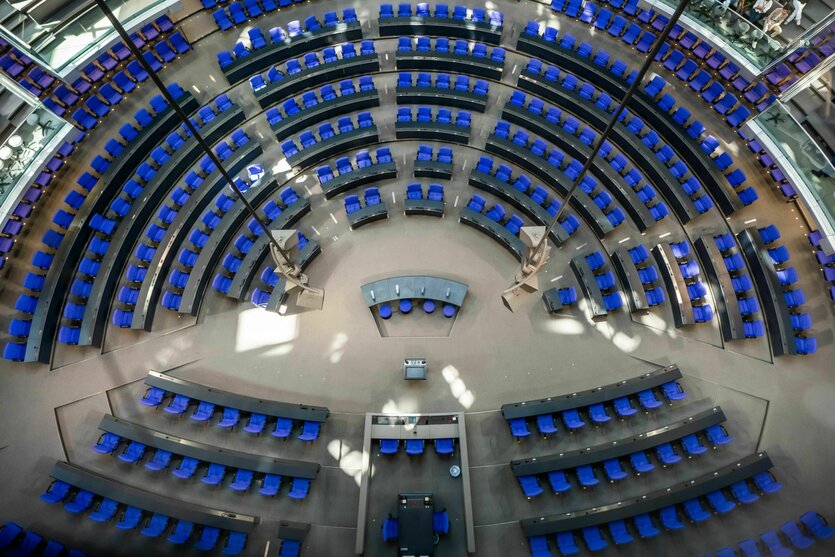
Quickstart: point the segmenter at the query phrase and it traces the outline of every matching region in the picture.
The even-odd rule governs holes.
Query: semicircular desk
[[[389,302],[399,302],[403,300],[424,299],[452,305],[458,308],[462,307],[469,286],[459,282],[438,277],[418,275],[407,275],[382,279],[361,286],[361,291],[367,305],[371,308]]]

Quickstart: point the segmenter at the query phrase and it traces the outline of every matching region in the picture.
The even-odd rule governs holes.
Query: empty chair
[[[772,474],[766,471],[756,474],[753,478],[754,482],[762,492],[770,494],[775,493],[782,488],[782,484],[776,481]]]
[[[564,423],[569,430],[572,430],[582,428],[585,424],[580,417],[579,412],[575,409],[570,409],[562,412],[562,418]]]
[[[591,465],[584,465],[578,466],[575,470],[577,476],[580,483],[583,487],[590,487],[598,484],[599,482],[596,476],[594,469]]]
[[[827,539],[831,537],[835,534],[835,529],[832,528],[821,515],[811,510],[800,517],[800,522],[808,528],[817,539]]]
[[[606,474],[610,481],[617,481],[626,478],[628,474],[626,472],[618,459],[611,459],[603,462],[603,467]]]
[[[415,456],[423,454],[424,450],[425,443],[423,439],[407,439],[405,442],[405,450],[406,454],[411,456]]]
[[[704,509],[698,499],[691,499],[682,503],[685,513],[692,522],[700,522],[710,518],[711,514]]]
[[[669,530],[676,530],[683,529],[684,525],[679,518],[678,512],[675,506],[669,506],[661,509],[660,508],[659,515],[662,525]]]
[[[596,526],[582,528],[582,535],[590,551],[599,551],[605,549],[608,544],[602,536],[600,529]]]
[[[544,492],[535,476],[518,476],[518,480],[523,491],[527,498],[536,497]]]
[[[546,436],[557,432],[557,428],[556,428],[552,414],[544,414],[540,415],[537,415],[537,425],[538,429],[542,435]]]
[[[675,450],[670,443],[665,443],[660,445],[656,448],[656,452],[659,459],[664,465],[671,465],[680,461],[683,458],[675,452]]]
[[[723,514],[728,512],[735,508],[736,504],[726,498],[724,494],[721,490],[719,490],[708,493],[706,497],[712,508],[718,513]]]
[[[643,451],[630,454],[630,464],[637,474],[644,473],[648,473],[654,469],[654,465],[649,461],[645,451]]]

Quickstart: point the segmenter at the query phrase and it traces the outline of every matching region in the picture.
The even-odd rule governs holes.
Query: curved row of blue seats
[[[318,93],[314,90],[306,91],[298,97],[290,97],[281,104],[281,110],[277,107],[272,107],[266,110],[265,115],[269,124],[273,126],[285,119],[302,112],[306,109],[312,108],[321,103],[344,97],[348,97],[358,92],[372,91],[376,89],[371,76],[360,76],[355,87],[354,81],[350,79],[340,81],[340,94],[338,98],[332,85],[328,84],[321,87]],[[339,122],[350,123],[350,117],[346,116],[339,119]],[[303,106],[299,106],[300,100]]]
[[[583,166],[579,161],[568,156],[561,150],[555,147],[548,151],[548,144],[539,137],[529,142],[530,136],[525,130],[517,129],[511,138],[510,134],[511,128],[508,122],[501,120],[496,124],[494,132],[497,137],[511,141],[520,147],[527,149],[537,157],[546,159],[549,164],[560,171],[573,181]],[[602,212],[614,229],[627,219],[624,211],[614,203],[610,195],[606,192],[597,190],[597,180],[590,176],[586,175],[580,185],[580,189],[589,197]]]
[[[817,346],[816,338],[807,331],[812,328],[811,316],[806,312],[800,313],[800,308],[805,302],[805,296],[799,287],[794,286],[797,280],[797,271],[787,263],[790,259],[790,252],[785,245],[775,246],[775,242],[781,238],[781,234],[778,228],[772,224],[757,229],[760,237],[767,248],[768,255],[775,269],[780,284],[784,289],[783,294],[791,312],[790,316],[795,335],[795,345],[798,353],[804,355],[815,354]]]
[[[89,279],[96,280],[98,268],[91,274],[91,270],[103,260],[109,247],[110,241],[144,187],[151,183],[157,171],[191,138],[186,129],[185,137],[176,131],[171,133],[152,150],[148,159],[138,167],[136,174],[122,186],[122,194],[114,199],[105,215],[94,214],[88,225],[96,231],[89,242],[87,252],[82,263],[87,262],[84,269],[79,266],[75,280],[79,282],[77,293],[67,301],[63,314],[64,322],[58,332],[58,341],[64,344],[77,344],[80,338],[80,323],[83,319],[86,309],[86,300],[91,288]],[[201,122],[192,118],[192,123],[198,127],[205,126],[220,113],[231,107],[231,103],[217,100],[217,114],[209,103],[198,110]],[[119,301],[132,306],[136,303],[138,291],[124,285],[119,292]],[[164,204],[159,210],[157,215],[162,223],[168,224],[177,213]],[[222,158],[231,154],[231,150],[224,140],[215,147],[215,153]],[[171,184],[169,197],[182,192]],[[180,196],[179,201],[187,199]],[[165,144],[170,150],[164,149]]]
[[[726,233],[712,237],[723,258],[723,263],[730,275],[732,284],[734,288],[734,293],[737,297],[737,304],[743,319],[743,325],[746,338],[757,338],[765,335],[765,327],[763,321],[755,318],[759,308],[756,295],[752,293],[753,284],[745,266],[744,261],[737,248],[736,242],[732,234]]]
[[[361,112],[357,114],[357,125],[355,126],[348,116],[351,126],[350,130],[345,127],[340,127],[339,134],[336,134],[330,122],[326,122],[318,127],[318,132],[319,138],[317,139],[312,130],[307,130],[301,133],[298,138],[301,145],[301,149],[292,138],[281,143],[281,148],[285,157],[291,157],[306,148],[314,146],[318,142],[323,141],[340,134],[366,127],[372,127],[374,123],[370,112]]]
[[[601,147],[598,156],[606,160],[609,164],[628,186],[635,191],[638,197],[650,211],[656,221],[662,220],[670,213],[666,203],[657,199],[655,189],[647,182],[637,168],[629,164],[629,160],[607,140]],[[598,135],[590,126],[583,125],[575,116],[567,116],[563,119],[563,112],[559,107],[548,105],[541,99],[531,96],[530,101],[527,100],[528,95],[518,90],[512,93],[509,103],[521,107],[526,107],[531,113],[541,116],[545,113],[545,118],[555,126],[559,126],[566,132],[579,139],[585,145],[590,148]]]
[[[355,156],[356,164],[356,168],[351,162],[350,158],[346,156],[340,157],[335,161],[335,165],[337,176],[341,176],[362,168],[380,164],[392,162],[390,150],[388,147],[381,147],[376,149],[376,163],[372,161],[368,151],[364,150],[357,152]],[[317,177],[321,185],[333,179],[334,177],[334,168],[329,165],[324,165],[317,168]]]
[[[14,522],[8,521],[0,527],[0,550],[8,551],[10,555],[15,555],[21,557],[39,555],[43,557],[57,557],[61,555],[68,557],[85,557],[85,553],[76,549],[65,548],[63,544],[53,539],[46,539],[41,535],[31,530],[26,530]]]
[[[458,5],[454,6],[451,16],[447,4],[436,4],[433,12],[431,14],[428,3],[424,2],[417,4],[415,12],[415,17],[425,17],[448,18],[464,21],[470,21],[474,23],[488,23],[496,27],[501,27],[503,24],[503,13],[493,10],[489,10],[482,8],[473,8],[470,10],[464,6]],[[397,17],[412,17],[412,8],[410,3],[398,3]],[[379,12],[379,19],[394,17],[394,12],[391,4],[381,4]]]
[[[271,66],[265,74],[257,73],[248,80],[254,93],[266,88],[268,84],[273,84],[295,74],[299,74],[304,70],[320,67],[327,68],[328,64],[333,64],[356,57],[355,43],[349,43],[340,44],[339,56],[335,47],[326,47],[322,52],[322,58],[315,52],[308,52],[301,59],[301,64],[298,58],[289,59],[284,64],[284,71],[280,71],[278,66]],[[365,40],[360,43],[360,56],[369,56],[375,54],[374,43],[369,40]]]
[[[650,472],[656,468],[647,456],[653,452],[662,467],[671,466],[681,461],[682,457],[675,449],[679,444],[688,458],[706,453],[709,449],[702,443],[702,437],[707,440],[712,448],[730,443],[732,439],[721,425],[717,424],[700,432],[689,434],[677,439],[657,445],[651,449],[643,449],[624,457],[592,462],[568,469],[560,469],[544,472],[553,491],[558,494],[569,491],[572,486],[567,475],[568,472],[573,472],[578,484],[585,489],[600,484],[596,468],[602,468],[609,482],[613,483],[627,478],[629,474],[621,459],[628,460],[635,475],[639,476]],[[539,475],[527,475],[516,477],[526,498],[532,498],[541,495],[544,491],[539,482]],[[591,457],[594,453],[588,453]]]
[[[629,521],[638,537],[646,539],[658,536],[663,531],[656,526],[653,515],[657,515],[658,521],[666,531],[673,531],[685,528],[686,522],[681,520],[682,516],[692,523],[703,522],[715,514],[720,515],[730,512],[740,504],[750,504],[760,499],[760,495],[751,491],[749,482],[754,482],[761,494],[774,493],[782,487],[769,472],[760,472],[752,477],[733,484],[730,489],[735,501],[728,499],[723,489],[708,493],[705,498],[713,512],[704,509],[702,498],[696,498],[649,513],[645,513],[606,523],[605,530],[608,530],[610,541],[617,545],[630,544],[635,538],[629,529]],[[580,536],[590,551],[601,551],[609,546],[604,531],[604,524],[582,528],[578,531],[565,531],[555,534],[556,547],[560,555],[567,556],[578,554],[580,550],[576,538]],[[532,557],[551,557],[548,535],[528,537]]]
[[[378,187],[368,187],[363,192],[363,199],[366,207],[370,207],[382,204],[382,202]],[[349,215],[362,209],[363,206],[358,195],[353,194],[345,197],[344,204],[346,215]]]
[[[139,401],[143,405],[155,408],[162,406],[163,410],[167,413],[179,416],[183,416],[190,406],[197,405],[193,413],[197,413],[204,401],[192,399],[187,396],[167,391],[158,387],[150,387]],[[258,434],[262,432],[268,420],[271,419],[275,421],[275,428],[271,435],[278,438],[286,438],[290,437],[295,426],[293,419],[279,416],[270,416],[249,412],[247,424],[244,428],[245,432]],[[297,439],[304,441],[313,441],[318,438],[321,426],[320,422],[304,421]],[[224,407],[223,415],[217,426],[227,428],[234,428],[239,422],[241,410],[230,407]],[[170,397],[168,404],[161,406],[165,399]],[[203,421],[208,420],[211,416],[199,418]]]
[[[121,530],[135,530],[138,526],[142,535],[151,538],[157,538],[169,532],[166,538],[169,543],[181,545],[189,540],[194,532],[195,524],[184,520],[179,520],[172,530],[170,526],[171,517],[156,513],[149,513],[140,508],[122,504],[104,495],[77,488],[61,480],[55,480],[40,497],[42,501],[52,504],[63,502],[65,510],[73,514],[80,514],[90,511],[89,518],[97,523],[110,522],[115,516],[119,517],[114,526]],[[196,537],[195,548],[206,551],[214,549],[221,534],[221,529],[203,525],[200,530],[200,535]],[[238,555],[243,551],[247,536],[244,532],[228,531],[223,551],[224,555]],[[123,511],[119,512],[121,506]]]
[[[397,114],[397,122],[416,122],[449,124],[453,124],[457,126],[469,128],[471,124],[471,112],[463,110],[458,111],[454,120],[452,118],[452,113],[449,109],[439,108],[435,111],[429,106],[419,106],[415,117],[410,107],[398,107]]]
[[[810,548],[819,540],[825,540],[832,537],[835,531],[819,513],[811,511],[799,516],[799,522],[791,520],[783,524],[780,528],[781,537],[775,530],[768,530],[759,536],[760,544],[754,539],[742,540],[737,544],[744,557],[760,557],[760,547],[765,547],[773,557],[790,557],[794,552],[783,543],[786,539],[794,549],[802,550]],[[736,557],[737,551],[731,547],[726,547],[716,552],[716,557]],[[702,557],[711,557],[711,555],[706,555]]]
[[[632,405],[629,397],[625,396],[596,404],[594,417],[598,417],[598,424],[608,414],[605,409],[605,405],[611,403],[617,416],[621,418],[626,418],[639,412]],[[669,403],[686,398],[686,394],[679,384],[674,381],[661,385],[660,390]],[[645,412],[662,406],[662,402],[657,398],[653,389],[648,389],[635,394]],[[531,435],[526,418],[513,418],[508,421],[512,435],[518,439],[527,437]],[[552,413],[537,415],[537,427],[541,434],[547,436],[557,431]],[[579,413],[580,409],[576,408],[563,413],[563,419],[568,429],[579,429],[586,425]],[[598,251],[586,257],[592,269],[603,269],[603,256]],[[591,417],[591,405],[587,410]]]
[[[397,52],[425,52],[452,53],[457,55],[488,59],[488,46],[484,43],[469,41],[465,39],[455,39],[450,51],[450,39],[443,37],[434,37],[434,48],[431,42],[433,38],[426,36],[417,36],[413,37],[399,37],[398,41]],[[500,64],[504,63],[506,55],[506,49],[497,47],[491,47],[489,59]]]
[[[233,2],[226,8],[222,7],[213,11],[212,15],[219,29],[225,31],[244,23],[263,14],[291,4],[291,0],[261,0],[262,6],[255,0],[243,0],[243,2]],[[322,25],[314,14],[304,19],[303,25],[297,20],[289,21],[287,35],[291,39],[305,32],[311,32],[322,29]],[[336,11],[329,11],[324,14],[324,27],[336,27],[340,22]],[[343,23],[357,22],[356,8],[344,8],[343,13]],[[293,4],[299,0],[292,0]]]
[[[504,207],[501,203],[497,202],[485,212],[486,202],[482,196],[474,194],[468,203],[466,207],[478,213],[484,214],[488,218],[501,225],[512,234],[518,237],[521,227],[528,225],[519,215],[515,214],[508,215]]]
[[[627,248],[627,252],[638,273],[638,277],[645,291],[648,305],[651,306],[659,305],[665,301],[666,297],[664,290],[658,283],[660,278],[658,268],[652,261],[649,256],[649,252],[645,245],[639,244],[631,248]]]
[[[487,81],[480,79],[475,79],[472,85],[470,83],[470,77],[465,75],[458,74],[453,85],[450,80],[450,75],[445,73],[440,73],[435,75],[435,81],[434,86],[431,80],[431,74],[427,72],[421,72],[417,73],[416,85],[414,85],[412,72],[399,72],[398,77],[397,87],[433,87],[440,90],[450,90],[466,92],[471,92],[476,95],[487,96],[489,87]]]
[[[150,447],[155,454],[146,461],[144,468],[151,471],[160,471],[169,467],[174,458],[179,462],[177,467],[171,471],[173,475],[181,479],[191,479],[202,464],[207,470],[201,480],[203,484],[217,486],[222,484],[227,473],[227,466],[225,465],[177,454],[166,450]],[[277,494],[284,479],[289,479],[292,485],[288,497],[295,499],[302,499],[307,495],[312,480],[303,478],[285,478],[280,475],[261,473],[243,468],[235,468],[235,479],[228,485],[232,490],[240,492],[248,491],[256,474],[264,485],[259,492],[263,495],[273,496]],[[137,465],[145,456],[148,448],[145,444],[108,432],[104,432],[92,449],[99,454],[115,455],[121,461]],[[208,404],[211,408],[204,412],[210,417],[215,406],[208,403],[202,403],[193,417],[202,409],[202,405]],[[203,416],[195,418],[204,421]]]
[[[700,281],[701,268],[689,243],[685,240],[670,243],[671,250],[676,259],[681,274],[687,285],[687,294],[692,305],[694,320],[696,324],[712,321],[714,313],[712,306],[706,301],[707,287]]]
[[[514,180],[510,167],[501,163],[493,173],[494,160],[488,156],[481,156],[476,166],[477,171],[493,176],[509,184],[530,197],[541,206],[552,216],[556,216],[561,206],[561,201],[555,197],[548,199],[548,191],[541,185],[534,185],[527,175],[520,173]],[[580,223],[576,216],[566,211],[562,216],[560,223],[569,237],[579,229]]]

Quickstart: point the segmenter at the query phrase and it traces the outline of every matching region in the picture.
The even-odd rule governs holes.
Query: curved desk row
[[[398,173],[395,161],[374,164],[362,168],[358,168],[349,172],[334,177],[321,185],[323,191],[326,199],[330,199],[340,194],[361,186],[373,183],[378,181],[397,178]]]
[[[631,313],[647,311],[649,308],[646,292],[638,274],[638,270],[626,248],[622,247],[618,247],[610,256],[610,260],[614,271],[624,290]]]
[[[653,152],[638,137],[627,130],[623,123],[619,122],[613,129],[612,141],[630,159],[634,166],[642,171],[650,184],[662,191],[663,196],[679,220],[685,224],[699,215],[692,200],[683,189],[680,184]],[[611,118],[611,115],[572,91],[559,87],[551,87],[552,82],[524,69],[521,74],[517,84],[520,89],[534,94],[572,113],[595,129],[598,133],[602,133]]]
[[[187,234],[201,217],[204,211],[212,202],[220,191],[228,186],[220,171],[216,168],[183,206],[167,229],[148,267],[149,271],[140,288],[131,324],[132,329],[150,330],[161,293],[170,270],[176,260],[182,244],[188,239]],[[227,171],[234,176],[263,153],[259,142],[251,141],[225,161]]]
[[[674,423],[629,437],[585,448],[547,455],[511,461],[511,467],[515,476],[539,475],[554,471],[565,470],[627,456],[633,453],[653,448],[659,445],[677,440],[687,435],[696,433],[725,421],[726,417],[720,407],[714,407]]]
[[[232,468],[296,478],[316,479],[321,466],[316,463],[276,458],[217,447],[203,443],[182,438],[151,429],[110,415],[104,415],[99,425],[99,429],[142,444],[152,448],[167,451],[177,455],[194,458],[203,462],[220,464]]]
[[[713,236],[708,235],[697,238],[693,243],[694,248],[699,258],[700,262],[704,263],[702,270],[713,294],[715,302],[715,309],[719,319],[720,330],[724,341],[746,338],[737,296],[729,273]]]
[[[766,323],[771,343],[771,350],[775,356],[788,354],[792,355],[797,354],[791,319],[791,311],[786,302],[780,282],[768,251],[756,227],[751,227],[739,232],[736,236],[742,248],[742,252],[749,268],[762,305],[762,310]]]
[[[525,251],[525,247],[521,239],[513,234],[503,226],[482,214],[466,207],[462,207],[459,217],[459,222],[472,227],[490,236],[511,253],[517,260],[522,261]]]
[[[111,304],[121,278],[121,272],[133,253],[130,249],[166,198],[189,168],[197,168],[195,162],[201,159],[202,149],[194,138],[189,138],[160,168],[125,215],[111,240],[110,246],[101,262],[101,267],[90,292],[80,330],[79,345],[101,345],[108,322]],[[245,116],[240,106],[234,106],[219,115],[199,131],[208,144],[213,145],[230,133],[245,121]]]
[[[130,178],[140,163],[147,159],[152,149],[179,126],[180,122],[173,108],[169,106],[155,117],[151,125],[143,129],[119,157],[108,168],[98,182],[97,189],[90,193],[68,229],[53,261],[62,263],[47,274],[32,320],[24,361],[46,363],[50,362],[57,330],[60,325],[65,289],[71,282],[76,269],[75,263],[80,261],[90,240],[95,232],[88,224],[90,218],[96,213],[105,214],[111,202],[120,193],[122,185]],[[200,106],[197,100],[188,92],[178,99],[178,104],[188,114],[195,112]]]
[[[433,200],[424,198],[420,199],[407,199],[404,200],[404,211],[406,215],[419,215],[439,217],[443,217],[445,206],[445,201]]]
[[[528,171],[564,198],[568,191],[572,182],[562,171],[552,165],[545,159],[535,155],[527,149],[523,148],[507,139],[500,138],[493,133],[488,139],[485,147],[485,151],[498,155]],[[603,237],[614,229],[611,223],[603,212],[582,189],[578,188],[569,201],[570,206],[582,217],[598,237]]]
[[[396,139],[411,139],[431,141],[453,143],[467,145],[470,137],[471,128],[450,124],[446,124],[434,122],[421,122],[414,121],[410,122],[395,122]]]
[[[287,158],[287,162],[291,167],[306,168],[347,150],[365,146],[379,142],[378,128],[374,125],[367,127],[354,129],[350,131],[336,134],[324,140],[320,140],[310,147],[303,148],[293,155]]]
[[[51,468],[50,477],[129,506],[135,507],[151,513],[156,513],[185,521],[230,531],[249,533],[260,521],[259,517],[223,510],[185,502],[146,491],[111,479],[94,472],[88,471],[72,464],[59,461]]]
[[[591,152],[591,147],[584,144],[577,137],[570,134],[541,116],[532,113],[526,109],[507,102],[502,115],[503,119],[532,131],[544,139],[563,150],[569,156],[584,164],[588,159]],[[603,186],[621,205],[640,231],[644,231],[655,224],[655,220],[646,206],[638,197],[636,193],[614,169],[601,158],[591,166],[591,172]]]
[[[470,91],[463,91],[452,89],[446,89],[434,87],[424,87],[412,86],[408,87],[399,86],[395,88],[397,104],[406,104],[446,106],[485,113],[487,104],[487,96],[476,94]]]
[[[491,194],[507,202],[520,211],[540,226],[546,226],[553,220],[553,216],[541,205],[537,204],[531,197],[506,182],[500,180],[492,175],[473,170],[469,178],[469,185]],[[558,247],[568,240],[568,233],[560,226],[555,226],[551,232],[550,238]]]
[[[379,220],[383,220],[388,218],[388,211],[385,202],[381,201],[375,205],[367,206],[346,215],[351,229],[353,230],[362,226]]]
[[[263,72],[275,65],[290,59],[327,46],[362,39],[363,35],[360,22],[356,21],[347,23],[341,22],[334,26],[328,26],[312,31],[308,31],[279,43],[270,43],[265,47],[257,50],[242,58],[237,58],[228,66],[221,69],[231,86],[257,73]]]
[[[473,75],[499,81],[501,78],[504,64],[488,58],[483,58],[449,52],[422,51],[418,52],[411,51],[407,52],[397,51],[395,57],[397,70],[419,70]]]
[[[461,20],[450,18],[441,18],[429,16],[412,16],[410,17],[388,17],[379,19],[379,33],[381,37],[426,35],[433,36],[461,38],[478,41],[494,45],[499,45],[501,39],[502,27],[493,26],[489,23],[478,23],[471,21]]]
[[[678,380],[682,378],[681,370],[674,364],[636,377],[588,390],[547,398],[503,405],[501,410],[503,417],[507,420],[518,418],[524,418],[551,413],[556,413],[571,409],[586,407],[592,404],[607,402],[617,398],[629,396],[644,390],[656,388],[666,383]]]
[[[676,328],[695,323],[693,306],[687,289],[687,285],[676,258],[672,251],[669,243],[661,243],[651,248],[651,252],[656,262],[660,276],[665,287],[672,311]]]
[[[448,163],[440,162],[436,160],[415,160],[413,172],[415,177],[425,177],[448,180],[452,178],[453,168],[453,163]]]
[[[728,189],[727,180],[704,151],[700,149],[694,140],[670,116],[659,109],[654,101],[639,88],[631,99],[629,105],[630,110],[649,123],[670,145],[681,159],[686,161],[692,172],[700,178],[722,212],[726,216],[731,214],[744,205],[734,192]],[[625,81],[604,70],[593,63],[591,59],[582,57],[573,50],[562,48],[559,44],[528,35],[521,35],[516,46],[518,50],[555,64],[600,88],[618,101],[624,97],[628,87]]]
[[[737,482],[745,480],[772,467],[772,462],[765,452],[748,456],[738,461],[698,477],[690,481],[679,483],[672,487],[659,489],[653,492],[632,499],[581,511],[524,519],[520,521],[525,536],[548,535],[602,524],[660,510],[729,486]]]
[[[283,141],[289,137],[325,121],[340,116],[379,106],[379,97],[377,89],[369,91],[361,91],[319,103],[314,106],[304,108],[300,111],[275,123],[271,128],[278,140]]]
[[[262,414],[269,416],[289,418],[297,421],[320,422],[325,422],[329,414],[329,408],[265,400],[226,391],[202,385],[155,371],[150,371],[145,379],[145,383],[150,386],[159,388],[171,393],[183,395],[195,400],[210,402],[218,406],[233,408],[246,412]]]
[[[595,277],[595,273],[592,269],[587,260],[585,255],[581,255],[573,258],[570,262],[570,267],[578,280],[583,291],[589,303],[589,308],[593,320],[598,320],[605,319],[608,314],[604,299],[604,295]],[[598,269],[602,271],[605,269]]]
[[[368,307],[373,307],[383,303],[394,302],[404,299],[428,299],[461,307],[467,294],[468,288],[465,284],[444,278],[429,276],[417,275],[415,276],[399,276],[378,280],[361,286],[362,295]]]
[[[239,200],[224,216],[219,225],[211,235],[199,255],[182,294],[182,298],[178,312],[196,316],[211,280],[211,273],[223,256],[224,252],[223,247],[231,243],[233,238],[249,215],[243,203]],[[298,198],[293,204],[285,208],[270,225],[272,229],[286,229],[293,225],[311,210],[309,198]]]
[[[269,83],[263,88],[253,93],[262,108],[266,109],[304,91],[309,90],[319,85],[343,79],[357,77],[378,72],[380,67],[377,53],[352,57],[303,69],[297,73],[285,76],[281,79]]]

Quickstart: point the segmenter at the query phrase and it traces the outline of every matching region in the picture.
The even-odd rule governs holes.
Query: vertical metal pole
[[[137,61],[148,74],[162,95],[197,142],[206,155],[210,158],[226,181],[229,187],[233,190],[245,207],[250,216],[257,222],[270,243],[286,260],[291,261],[288,255],[273,237],[268,225],[245,197],[223,165],[219,157],[215,154],[189,118],[175,100],[130,38],[127,32],[116,17],[103,0],[94,0],[116,30],[125,44]],[[293,277],[287,276],[288,281],[307,290],[306,285],[297,282]]]
[[[530,252],[530,256],[523,263],[523,269],[539,251],[544,242],[547,242],[552,229],[558,224],[559,220],[577,189],[593,163],[603,143],[607,140],[623,111],[642,82],[651,65],[671,30],[688,4],[690,0],[682,0],[655,42],[640,70],[613,114],[604,131],[598,138],[586,162],[565,196],[562,204],[552,221],[548,225],[545,232],[539,242]]]

